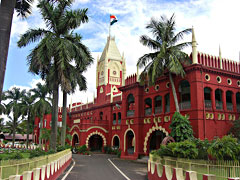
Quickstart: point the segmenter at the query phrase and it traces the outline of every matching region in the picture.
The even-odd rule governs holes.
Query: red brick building
[[[119,147],[122,151],[121,157],[134,159],[143,154],[148,154],[150,150],[158,148],[163,138],[170,133],[169,127],[171,118],[175,111],[175,106],[172,92],[168,76],[159,77],[154,86],[140,85],[138,81],[138,73],[125,78],[126,73],[125,58],[120,54],[113,37],[108,37],[107,42],[101,57],[97,59],[96,78],[96,82],[97,96],[93,102],[85,104],[75,103],[70,106],[67,119],[67,124],[70,128],[69,132],[73,138],[71,144],[80,143],[80,145],[86,144],[91,150],[100,149],[104,146],[112,146]],[[203,139],[205,138],[212,139],[216,136],[220,137],[226,134],[229,130],[233,121],[239,118],[240,112],[240,64],[234,61],[222,58],[220,52],[218,57],[213,56],[197,52],[195,36],[193,31],[193,50],[190,56],[193,63],[185,68],[186,76],[184,79],[179,76],[173,76],[180,107],[181,113],[189,118],[194,131],[194,136]],[[44,127],[50,128],[51,114],[45,117]],[[37,127],[35,130],[35,141],[37,142],[39,131]],[[61,110],[59,113],[59,123],[61,120]],[[38,127],[39,121],[37,118],[35,123]]]

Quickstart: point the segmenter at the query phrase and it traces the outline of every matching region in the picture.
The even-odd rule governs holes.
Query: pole
[[[109,39],[111,36],[111,15],[110,15],[109,28]]]

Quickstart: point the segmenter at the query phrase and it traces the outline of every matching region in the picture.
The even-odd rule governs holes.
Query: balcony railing
[[[127,113],[127,117],[129,117],[134,116],[135,110],[128,110]]]
[[[237,112],[240,112],[240,104],[238,104],[237,107]]]
[[[162,113],[162,107],[160,105],[159,107],[155,107],[155,114],[159,114]]]
[[[184,101],[186,102],[182,102],[178,105],[180,105],[180,110],[192,109],[191,108],[191,102],[189,101]]]
[[[208,109],[212,109],[212,104],[211,100],[204,100],[205,104],[205,108]]]
[[[216,109],[221,110],[223,109],[223,105],[222,101],[216,101]]]
[[[149,108],[145,109],[145,115],[151,115],[152,113],[152,108]]]

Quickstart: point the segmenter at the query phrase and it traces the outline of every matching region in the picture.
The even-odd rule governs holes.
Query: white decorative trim
[[[93,126],[89,128],[85,131],[88,131],[94,128],[103,130],[105,133],[109,133],[108,132],[105,128],[98,126]]]
[[[106,146],[107,144],[107,142],[105,136],[100,132],[98,132],[97,130],[94,132],[90,133],[86,139],[86,146],[88,147],[89,140],[91,136],[96,135],[98,135],[102,137],[103,141],[103,146]]]
[[[120,137],[116,134],[112,137],[111,146],[113,146],[113,141],[115,137],[118,137],[119,141],[119,148],[120,146]]]
[[[128,131],[132,131],[134,135],[135,143],[134,148],[134,152],[135,154],[136,146],[136,137],[134,132],[132,128],[131,130],[130,126],[125,132],[124,135],[124,153],[126,150],[126,135]]]
[[[169,133],[165,130],[166,129],[161,126],[157,127],[159,126],[152,126],[154,127],[150,128],[145,137],[144,142],[144,146],[143,150],[145,154],[147,151],[147,143],[149,138],[152,133],[153,132],[157,130],[159,130],[163,132],[163,134],[164,132],[167,137]]]
[[[75,127],[80,131],[81,131],[78,125],[73,125],[71,129],[70,128],[70,133]]]
[[[78,144],[80,140],[80,139],[78,134],[75,130],[72,135],[72,139],[71,144],[72,146],[73,140],[74,135],[77,135],[78,139]]]

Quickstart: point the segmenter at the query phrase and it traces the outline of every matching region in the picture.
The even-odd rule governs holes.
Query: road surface
[[[75,161],[75,165],[74,167],[67,177],[66,180],[147,180],[147,164],[139,163],[131,161],[118,159],[117,157],[113,155],[101,154],[92,154],[91,156],[79,155],[75,155],[74,153],[73,158]]]

